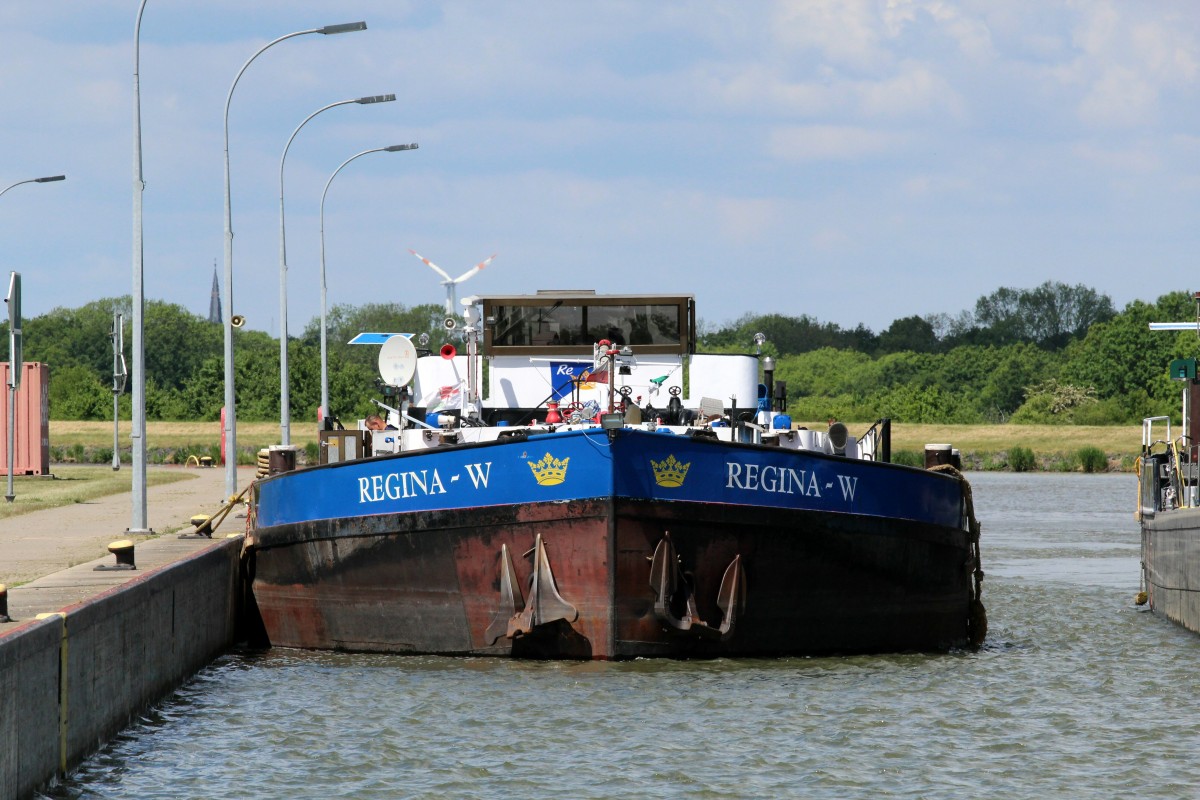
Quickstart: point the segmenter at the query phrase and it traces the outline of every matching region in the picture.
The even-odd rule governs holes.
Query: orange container
[[[31,475],[49,475],[49,423],[48,402],[49,368],[46,363],[24,363],[20,386],[15,395],[14,474]],[[8,473],[8,462],[9,364],[5,361],[0,364],[0,472]]]

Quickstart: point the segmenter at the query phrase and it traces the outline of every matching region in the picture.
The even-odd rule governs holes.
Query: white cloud
[[[1114,66],[1106,69],[1096,78],[1080,101],[1078,110],[1081,120],[1090,125],[1104,126],[1137,127],[1153,122],[1157,109],[1158,94],[1157,87],[1136,71],[1127,67]]]
[[[771,232],[783,217],[777,201],[763,198],[734,198],[727,197],[718,199],[714,205],[717,228],[724,239],[734,244],[745,244],[758,241]]]
[[[837,66],[860,70],[872,69],[889,60],[889,56],[881,44],[881,21],[874,0],[780,0],[775,5],[772,16],[776,39],[786,49],[810,49],[818,51],[828,62]]]
[[[1072,40],[1076,47],[1086,54],[1094,55],[1110,49],[1121,28],[1120,14],[1110,1],[1103,0],[1099,2],[1075,2],[1074,7],[1080,21],[1074,28]]]
[[[891,37],[902,36],[906,26],[916,23],[921,16],[927,16],[936,26],[937,30],[955,44],[960,52],[973,59],[988,59],[994,54],[989,29],[984,19],[963,12],[959,5],[939,0],[888,0],[881,16]]]
[[[870,157],[876,157],[895,152],[903,143],[903,137],[886,132],[851,126],[812,125],[780,127],[773,128],[768,136],[767,149],[769,154],[782,161],[794,163],[833,160],[853,160]]]
[[[1058,73],[1069,83],[1082,85],[1082,92],[1078,100],[1078,115],[1087,126],[1144,128],[1154,126],[1160,119],[1162,94],[1167,89],[1184,85],[1195,85],[1200,69],[1196,54],[1200,49],[1200,20],[1193,14],[1182,16],[1168,12],[1159,17],[1147,19],[1140,10],[1129,6],[1104,3],[1078,6],[1079,17],[1072,39],[1080,54]]]
[[[735,68],[725,67],[718,72],[712,65],[706,65],[702,74],[695,75],[695,83],[702,97],[716,98],[723,110],[763,116],[794,116],[810,117],[828,113],[840,105],[836,89],[819,83],[790,81],[783,77],[774,65],[749,63]]]
[[[1077,142],[1071,146],[1071,153],[1078,159],[1107,173],[1118,171],[1122,173],[1151,173],[1162,169],[1162,160],[1155,148],[1145,143],[1135,143],[1123,148],[1105,147],[1092,142]]]
[[[822,228],[812,233],[808,240],[814,250],[824,253],[840,253],[852,249],[854,240],[845,230],[838,228]]]
[[[964,176],[949,174],[917,174],[903,181],[902,188],[906,195],[915,199],[928,199],[950,194],[961,194],[971,186],[969,182]]]
[[[956,117],[963,113],[963,103],[950,83],[924,63],[903,62],[895,73],[875,82],[860,84],[857,88],[860,99],[859,107],[863,113],[870,116],[893,117],[904,117],[933,112],[948,113]]]
[[[1190,31],[1185,27],[1174,27],[1154,22],[1135,25],[1130,32],[1134,52],[1149,73],[1165,83],[1194,83],[1200,75],[1197,52],[1200,45],[1194,23]]]

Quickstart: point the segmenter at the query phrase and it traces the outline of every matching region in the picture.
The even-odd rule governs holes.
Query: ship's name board
[[[487,489],[492,462],[464,464],[463,472],[448,473],[445,480],[437,468],[402,471],[361,477],[357,479],[360,503],[374,503],[389,500],[400,500],[448,493],[447,484],[453,487],[465,473],[474,490]]]
[[[458,485],[470,491],[488,490],[492,462],[463,464],[461,469],[441,470],[432,467],[357,477],[358,502],[362,504],[396,501],[447,494]],[[854,502],[859,477],[835,474],[832,480],[826,480],[815,471],[765,464],[734,462],[725,462],[724,488],[731,490],[822,498],[830,494],[836,497],[839,492],[843,501]],[[674,485],[682,484],[685,473],[681,472]],[[539,478],[538,484],[562,483]],[[565,473],[566,461],[560,465]],[[533,475],[536,479],[539,473],[534,469]]]
[[[822,497],[822,491],[831,491],[839,487],[844,501],[854,501],[858,477],[836,474],[836,487],[834,481],[822,482],[815,471],[750,463],[726,462],[726,479],[725,488],[747,491],[786,494],[797,494],[807,497]]]

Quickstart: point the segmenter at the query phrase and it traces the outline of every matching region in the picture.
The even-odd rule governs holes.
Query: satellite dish
[[[386,384],[394,386],[405,386],[413,379],[417,365],[417,352],[410,339],[403,335],[392,335],[381,347],[378,359],[378,365],[380,376]]]

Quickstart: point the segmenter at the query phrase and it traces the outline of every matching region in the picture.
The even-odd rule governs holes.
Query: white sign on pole
[[[23,346],[21,312],[21,273],[12,272],[6,301],[8,308],[10,331],[10,376],[9,385],[15,389],[19,389],[23,364]]]

